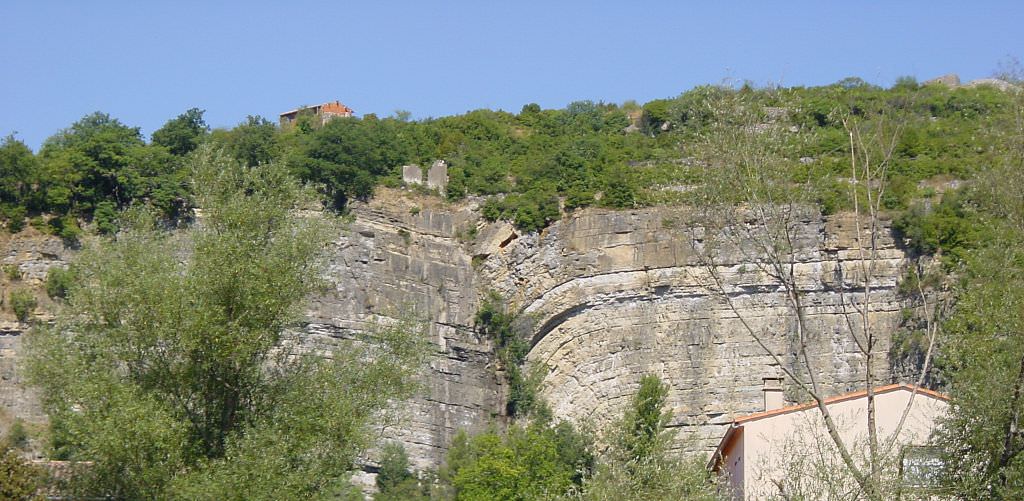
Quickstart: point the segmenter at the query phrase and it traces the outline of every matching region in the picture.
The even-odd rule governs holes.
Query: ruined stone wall
[[[496,370],[490,341],[475,334],[472,323],[480,301],[490,289],[502,294],[532,322],[530,360],[550,367],[543,390],[558,418],[593,421],[599,427],[620,415],[644,373],[655,373],[669,382],[674,425],[684,429],[682,447],[693,452],[713,449],[731,418],[762,409],[761,378],[779,376],[778,367],[750,337],[727,304],[709,287],[706,272],[679,222],[693,219],[684,209],[659,208],[625,211],[590,209],[575,213],[538,234],[519,235],[509,224],[481,222],[475,202],[452,206],[433,198],[384,189],[372,202],[352,206],[353,220],[337,243],[328,273],[335,283],[334,289],[314,299],[307,314],[306,342],[329,344],[386,319],[412,316],[426,321],[432,352],[419,396],[399,406],[405,421],[384,435],[404,442],[416,467],[436,467],[457,429],[479,430],[493,422],[501,423],[506,395]],[[853,262],[851,218],[808,214],[801,223],[797,276],[809,305],[808,323],[812,328],[811,357],[822,381],[835,392],[858,388],[865,368],[845,330],[843,299],[833,288],[839,270],[848,270]],[[750,249],[722,248],[713,254],[738,312],[763,334],[787,363],[793,364],[792,314],[779,287],[748,263]],[[895,288],[904,256],[885,239],[873,283],[872,314],[881,328],[896,321],[900,313]],[[0,377],[17,371],[17,332],[0,331]],[[33,405],[14,403],[30,397],[19,385],[0,378],[0,405],[19,414]]]

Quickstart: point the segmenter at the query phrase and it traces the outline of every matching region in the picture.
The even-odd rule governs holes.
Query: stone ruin
[[[402,178],[404,183],[408,185],[423,185],[425,176],[425,184],[430,189],[435,189],[441,192],[445,191],[448,181],[448,169],[447,162],[439,159],[433,162],[430,168],[424,172],[423,168],[415,164],[406,165],[402,167]]]
[[[427,172],[427,188],[436,189],[444,193],[448,182],[448,169],[446,161],[442,160],[436,160]]]
[[[404,183],[408,185],[414,184],[419,185],[423,184],[423,172],[421,166],[414,164],[409,165],[402,166],[402,178]]]

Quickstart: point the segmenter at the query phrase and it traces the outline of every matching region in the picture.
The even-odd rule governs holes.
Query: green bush
[[[447,469],[443,474],[455,489],[455,498],[461,500],[510,500],[539,500],[558,499],[572,490],[578,491],[584,477],[590,473],[594,465],[592,437],[578,431],[570,423],[562,422],[553,426],[545,422],[534,422],[526,426],[513,425],[505,435],[493,430],[471,437],[461,433],[455,437],[446,459]]]
[[[29,225],[41,232],[46,233],[50,233],[52,229],[48,224],[45,218],[41,216],[36,216],[29,219]]]
[[[376,479],[378,491],[374,496],[374,501],[399,501],[422,500],[430,499],[429,484],[423,482],[411,471],[407,454],[403,446],[397,443],[389,443],[384,447],[380,467]]]
[[[37,302],[33,294],[27,289],[20,288],[11,291],[10,296],[10,305],[18,320],[24,322],[28,320],[31,314],[37,306]]]
[[[110,235],[116,233],[118,229],[117,218],[117,210],[114,204],[108,201],[97,203],[94,213],[94,221],[96,225],[96,231],[101,234]]]
[[[68,269],[59,267],[51,267],[48,271],[45,285],[47,294],[51,298],[65,298],[70,287],[74,280],[74,275],[72,271]]]
[[[20,280],[22,277],[19,267],[15,264],[3,264],[2,267],[2,271],[9,281],[13,281]]]
[[[522,417],[535,413],[545,414],[546,410],[542,404],[537,393],[539,383],[537,375],[529,372],[524,366],[529,348],[528,342],[516,333],[514,329],[516,314],[509,312],[504,300],[492,290],[484,301],[475,318],[475,325],[479,332],[493,340],[496,345],[496,355],[502,366],[509,388],[509,395],[505,411],[512,417]]]
[[[71,215],[65,215],[58,218],[54,218],[49,221],[52,232],[67,242],[77,242],[81,235],[82,231],[78,224],[77,219]]]
[[[969,250],[977,247],[985,239],[981,225],[961,194],[950,192],[943,197],[942,201],[928,210],[922,205],[917,205],[896,219],[893,224],[894,231],[907,243],[910,250],[918,254],[942,254],[947,265],[962,261]]]
[[[7,432],[0,440],[0,451],[5,451],[11,449],[24,450],[29,442],[29,436],[22,419],[16,418]]]
[[[0,210],[0,214],[7,222],[6,226],[9,233],[13,234],[21,231],[25,226],[25,219],[27,215],[27,211],[25,207],[21,206],[5,206]]]
[[[0,499],[11,500],[41,501],[45,499],[39,492],[45,478],[45,473],[25,460],[13,448],[5,451],[0,451]]]

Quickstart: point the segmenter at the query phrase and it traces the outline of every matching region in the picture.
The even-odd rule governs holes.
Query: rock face
[[[726,424],[739,415],[763,410],[762,378],[783,375],[773,359],[759,347],[714,287],[681,222],[693,217],[683,209],[659,208],[629,211],[587,210],[574,214],[539,233],[521,235],[505,222],[484,224],[472,208],[424,207],[413,216],[408,200],[380,198],[355,210],[357,217],[340,247],[333,274],[340,280],[335,296],[318,300],[310,331],[327,335],[339,329],[362,329],[371,316],[409,310],[431,320],[429,333],[437,351],[425,380],[424,395],[408,405],[408,422],[394,437],[404,441],[416,464],[438,465],[453,433],[460,427],[474,429],[500,417],[505,400],[500,378],[496,377],[489,341],[476,335],[471,321],[481,299],[490,289],[498,292],[527,317],[532,346],[528,359],[551,368],[542,390],[559,418],[591,421],[599,427],[620,415],[644,373],[656,373],[670,384],[674,425],[685,429],[680,446],[689,451],[708,451],[718,444]],[[851,298],[837,293],[836,284],[857,273],[853,218],[807,214],[800,222],[795,275],[807,302],[811,362],[824,386],[837,393],[862,387],[864,363],[845,327]],[[711,252],[736,309],[794,371],[802,372],[794,357],[793,316],[781,287],[750,264],[757,251],[751,244]],[[875,265],[871,299],[872,320],[878,332],[888,332],[899,316],[900,305],[894,292],[905,256],[885,237]],[[886,378],[887,335],[875,351],[881,356],[877,375]],[[472,240],[465,238],[475,226],[479,228]]]
[[[369,205],[354,206],[355,219],[340,240],[328,273],[337,284],[333,293],[315,299],[311,306],[307,331],[314,337],[343,336],[352,331],[363,331],[372,328],[374,322],[402,317],[428,320],[428,334],[436,351],[424,373],[421,397],[402,405],[404,425],[388,432],[391,437],[403,441],[415,466],[436,467],[453,435],[460,429],[478,430],[487,425],[504,405],[500,385],[493,369],[492,347],[489,340],[478,337],[471,327],[478,303],[478,291],[487,289],[474,271],[468,243],[458,238],[476,224],[477,214],[468,208],[448,209],[441,207],[435,199],[424,197],[414,200],[401,197],[378,196]]]
[[[704,231],[683,208],[654,208],[628,211],[584,210],[571,215],[538,234],[520,234],[506,223],[483,223],[474,202],[452,207],[433,199],[385,189],[372,202],[352,207],[355,218],[339,241],[329,271],[337,286],[311,302],[306,330],[309,343],[326,343],[372,327],[374,322],[411,315],[426,320],[433,351],[419,396],[401,406],[405,421],[385,434],[404,443],[415,466],[436,468],[457,429],[479,430],[492,422],[504,422],[505,390],[496,369],[491,342],[475,333],[472,320],[486,292],[496,290],[525,315],[532,347],[527,359],[550,367],[542,390],[559,418],[592,421],[599,427],[620,415],[644,373],[655,373],[668,382],[675,426],[682,428],[680,447],[691,452],[713,449],[731,418],[762,409],[761,378],[781,376],[779,366],[752,340],[737,313],[795,370],[792,313],[783,290],[753,265],[759,250],[750,242],[695,253],[692,237]],[[801,216],[794,272],[807,304],[811,359],[821,382],[834,393],[859,388],[865,367],[845,329],[844,304],[851,299],[836,292],[835,286],[855,273],[854,222],[849,216],[824,217],[811,213]],[[885,238],[873,273],[871,315],[881,332],[900,315],[895,289],[904,255]],[[713,256],[718,275],[731,293],[732,307],[715,290],[701,255]],[[0,385],[0,403],[10,409],[12,387]],[[17,357],[9,350],[0,352],[0,369]],[[883,341],[877,348],[883,356],[889,346]],[[882,357],[879,375],[888,370]]]
[[[936,78],[925,81],[922,85],[943,85],[947,87],[955,89],[960,87],[973,88],[984,86],[990,86],[1004,92],[1010,91],[1016,86],[1012,83],[999,78],[985,78],[972,80],[967,83],[962,85],[958,74],[948,74]]]
[[[549,366],[544,392],[558,417],[574,420],[590,419],[599,427],[619,417],[645,373],[655,373],[671,386],[669,403],[674,412],[673,425],[686,429],[681,446],[691,451],[713,449],[724,433],[724,425],[740,415],[763,410],[762,378],[782,377],[782,371],[745,328],[743,320],[798,374],[803,372],[795,357],[794,316],[783,287],[750,262],[760,258],[752,248],[726,247],[695,253],[689,232],[672,227],[689,217],[684,211],[660,208],[625,212],[589,211],[569,217],[540,237],[520,238],[511,250],[487,261],[482,271],[496,289],[517,300],[536,325],[529,360]],[[793,271],[807,305],[811,361],[819,380],[835,393],[863,386],[864,363],[848,333],[843,303],[851,301],[834,290],[837,278],[855,274],[857,253],[851,250],[853,222],[850,218],[809,215],[802,220],[795,244],[798,262]],[[904,256],[887,241],[876,259],[871,309],[874,324],[879,332],[890,332],[900,309],[894,290]],[[722,298],[701,255],[710,255],[734,307]],[[876,348],[883,366],[888,345],[885,341]],[[879,376],[884,378],[887,367],[876,367]]]
[[[2,294],[5,305],[9,305],[9,294],[11,290],[22,288],[33,291],[40,305],[33,315],[36,319],[46,321],[50,304],[41,290],[49,269],[56,266],[62,266],[74,251],[65,246],[59,238],[39,233],[30,228],[14,236],[0,236],[0,263],[6,268],[16,270],[17,278],[3,277],[3,289]],[[25,383],[24,367],[19,363],[22,343],[22,335],[28,325],[18,321],[8,307],[0,310],[0,435],[4,432],[6,418],[20,417],[28,421],[37,422],[46,419],[36,395]]]

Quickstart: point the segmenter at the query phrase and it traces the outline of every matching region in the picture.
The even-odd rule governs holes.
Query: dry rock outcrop
[[[645,373],[656,373],[669,383],[674,426],[684,429],[679,446],[689,451],[708,451],[721,438],[725,425],[736,416],[762,409],[761,378],[779,376],[779,368],[744,330],[737,313],[766,335],[772,348],[788,363],[793,363],[790,313],[780,287],[750,264],[752,246],[714,249],[715,266],[731,291],[735,311],[709,285],[706,267],[691,242],[692,229],[701,224],[686,209],[663,207],[623,211],[592,209],[575,212],[540,233],[521,234],[506,223],[486,223],[480,219],[477,200],[453,206],[434,198],[384,189],[370,203],[353,205],[354,220],[337,242],[328,272],[336,287],[311,301],[304,334],[306,343],[328,345],[390,318],[411,317],[425,320],[432,351],[418,397],[400,406],[404,420],[384,434],[405,444],[415,467],[437,467],[457,430],[479,430],[493,422],[502,422],[506,396],[490,342],[475,331],[472,319],[487,291],[496,290],[524,315],[531,344],[528,360],[549,367],[542,391],[559,419],[588,420],[600,427],[619,415]],[[843,301],[835,285],[853,274],[855,221],[845,215],[826,217],[810,211],[802,216],[797,248],[796,276],[808,305],[808,321],[814,330],[810,351],[821,380],[836,393],[859,387],[864,371],[863,360],[844,331]],[[895,291],[904,257],[890,238],[884,238],[872,287],[872,314],[881,328],[897,321],[901,307]],[[8,375],[17,373],[18,328],[0,330],[0,385],[0,404],[9,412],[40,418],[28,392]],[[32,276],[46,276],[42,268],[58,264],[68,252],[39,252],[40,260],[55,256],[54,262],[13,259]],[[7,244],[3,256],[28,256]]]

